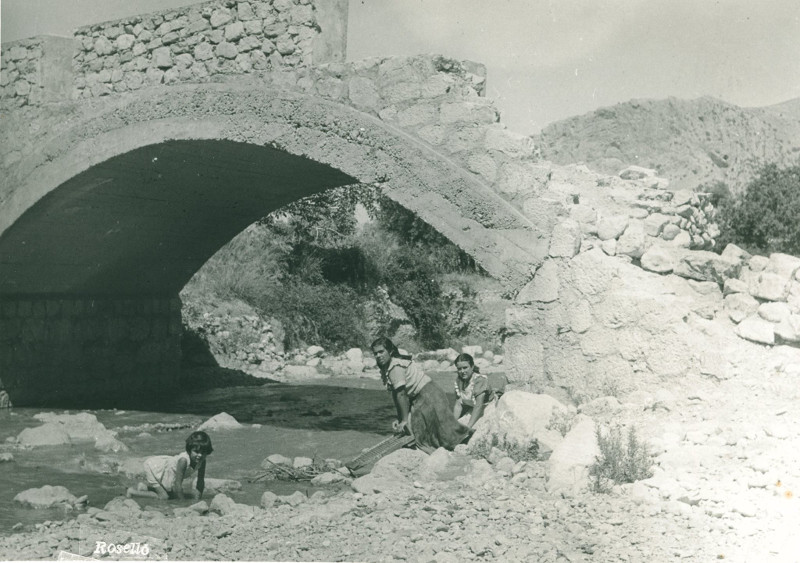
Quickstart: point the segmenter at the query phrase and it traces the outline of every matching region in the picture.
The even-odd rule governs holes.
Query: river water
[[[115,471],[114,467],[127,459],[163,454],[175,455],[183,450],[186,436],[203,421],[220,412],[227,412],[244,425],[243,429],[210,431],[214,449],[207,462],[207,477],[238,480],[242,483],[242,490],[225,493],[238,502],[257,505],[264,490],[271,490],[277,494],[290,494],[297,489],[311,495],[316,489],[307,482],[265,481],[250,482],[261,470],[262,459],[275,452],[289,457],[302,456],[320,459],[333,458],[346,461],[388,436],[395,411],[389,396],[377,380],[333,378],[297,384],[270,382],[259,386],[229,387],[184,394],[152,411],[126,410],[49,411],[45,409],[16,408],[0,412],[0,450],[13,452],[14,462],[0,464],[0,533],[8,533],[16,523],[26,524],[73,517],[76,513],[65,513],[63,509],[38,510],[22,507],[12,499],[22,490],[45,485],[63,485],[75,496],[89,495],[89,505],[101,508],[111,499],[122,494],[134,482]],[[108,430],[118,431],[118,438],[129,448],[128,452],[106,453],[96,450],[91,443],[76,443],[72,445],[19,449],[7,443],[6,438],[17,436],[24,428],[41,425],[34,415],[43,412],[91,412]],[[182,503],[136,498],[140,504],[167,511]],[[433,380],[448,392],[452,388],[453,373],[433,373]],[[158,432],[149,426],[158,423],[179,429]]]

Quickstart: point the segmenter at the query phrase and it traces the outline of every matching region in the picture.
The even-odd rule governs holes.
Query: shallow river
[[[290,494],[297,489],[312,494],[316,489],[306,482],[268,481],[248,482],[259,473],[262,460],[271,454],[348,460],[388,436],[395,411],[390,398],[378,380],[333,378],[298,384],[268,383],[258,386],[220,388],[183,395],[154,411],[90,410],[107,429],[118,431],[118,437],[130,450],[123,453],[104,453],[95,449],[92,443],[78,443],[68,446],[13,449],[1,448],[14,454],[14,463],[0,463],[0,533],[6,533],[18,522],[28,524],[74,516],[60,509],[36,510],[22,507],[12,501],[16,494],[28,488],[62,484],[76,496],[89,495],[89,505],[101,508],[111,499],[124,493],[131,480],[109,470],[109,462],[161,454],[177,454],[183,450],[186,436],[205,419],[225,411],[244,425],[242,429],[210,432],[214,450],[207,463],[207,477],[233,479],[242,482],[242,490],[226,493],[237,502],[257,505],[263,492],[270,489],[278,494]],[[17,408],[0,411],[0,443],[19,434],[24,428],[42,424],[32,416],[48,409]],[[186,424],[186,428],[142,434],[142,424]],[[448,392],[452,387],[453,373],[433,373],[433,380]],[[182,503],[138,498],[138,503],[165,510]]]

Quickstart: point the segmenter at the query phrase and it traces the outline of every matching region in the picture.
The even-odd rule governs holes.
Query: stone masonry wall
[[[129,394],[151,391],[165,392],[176,385],[180,358],[181,304],[178,298],[110,299],[69,298],[59,297],[50,299],[32,298],[0,299],[0,376],[13,401],[19,405],[100,398],[127,399]]]
[[[78,29],[74,35],[81,47],[75,58],[75,97],[92,97],[138,89],[144,86],[189,81],[199,81],[215,74],[238,74],[310,65],[312,61],[312,41],[319,32],[311,0],[287,0],[240,2],[219,0],[177,10],[161,12]]]
[[[191,81],[202,81],[214,75],[254,73],[312,65],[314,40],[321,34],[311,0],[254,0],[247,2],[216,0],[180,9],[160,12],[79,28],[72,39],[40,37],[4,44],[0,77],[0,106],[15,107],[27,104],[36,105],[44,101],[42,71],[45,42],[59,41],[60,45],[52,52],[74,57],[71,62],[62,61],[62,72],[71,72],[72,88],[60,99],[97,97],[162,84]],[[330,22],[335,18],[326,14]]]
[[[27,105],[37,105],[47,102],[68,99],[73,89],[72,57],[75,43],[71,38],[41,36],[2,45],[0,60],[0,107],[11,108]]]

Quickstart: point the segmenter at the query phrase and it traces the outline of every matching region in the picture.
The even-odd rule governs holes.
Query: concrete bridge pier
[[[181,303],[177,296],[103,297],[52,295],[44,296],[4,295],[0,300],[0,377],[13,402],[20,406],[89,404],[122,405],[136,402],[138,398],[151,393],[167,394],[177,388],[180,360],[181,318]]]

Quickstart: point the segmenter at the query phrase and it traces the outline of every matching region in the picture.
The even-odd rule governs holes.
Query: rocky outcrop
[[[507,311],[505,351],[510,382],[537,392],[561,390],[567,400],[577,404],[606,395],[622,397],[665,378],[673,378],[688,372],[723,379],[739,372],[739,367],[727,360],[734,347],[746,346],[745,341],[768,346],[778,343],[794,345],[800,341],[800,307],[799,259],[788,255],[752,256],[731,244],[720,255],[707,250],[714,247],[714,209],[701,194],[671,189],[650,170],[638,168],[625,169],[616,177],[604,177],[581,166],[554,167],[546,185],[550,193],[560,193],[565,216],[581,217],[581,243],[579,253],[552,253],[536,271],[532,280],[517,293],[516,306]],[[553,227],[553,237],[561,239],[564,231]]]

